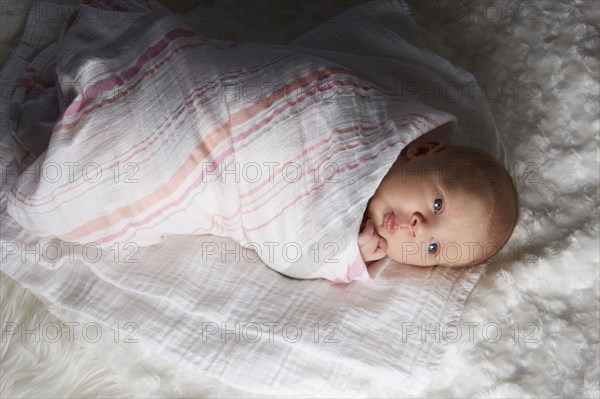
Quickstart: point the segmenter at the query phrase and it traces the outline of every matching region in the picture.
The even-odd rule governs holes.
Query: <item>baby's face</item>
[[[486,235],[489,204],[481,194],[471,193],[465,188],[449,188],[442,178],[442,174],[459,178],[468,178],[468,176],[460,176],[455,167],[449,168],[447,162],[454,155],[445,153],[438,148],[438,152],[413,155],[410,160],[405,156],[401,156],[385,177],[369,202],[366,213],[368,219],[372,219],[377,234],[385,240],[386,255],[399,263],[420,266],[433,266],[437,265],[453,267],[465,266],[480,259],[485,252],[493,249],[485,247],[484,239]]]

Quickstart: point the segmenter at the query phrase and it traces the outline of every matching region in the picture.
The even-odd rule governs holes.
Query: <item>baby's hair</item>
[[[465,181],[461,181],[461,186],[465,184],[489,201],[489,217],[487,223],[487,235],[485,245],[490,244],[491,250],[486,250],[482,257],[471,260],[466,266],[475,266],[483,263],[497,254],[509,240],[519,219],[519,202],[517,190],[513,180],[506,168],[496,159],[485,151],[471,147],[455,146],[448,146],[445,150],[451,152],[460,157],[463,168],[472,168],[470,178]],[[450,182],[449,186],[457,185]]]

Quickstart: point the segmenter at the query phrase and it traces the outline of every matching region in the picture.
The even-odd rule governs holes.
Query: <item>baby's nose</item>
[[[414,213],[411,218],[410,223],[410,229],[412,237],[415,238],[419,236],[423,227],[423,223],[424,221],[422,215],[418,213]]]

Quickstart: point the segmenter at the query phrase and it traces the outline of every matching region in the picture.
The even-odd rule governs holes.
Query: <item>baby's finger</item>
[[[380,237],[379,240],[377,247],[377,248],[382,250],[385,253],[387,250],[387,242],[384,238]]]
[[[379,241],[377,236],[373,235],[368,241],[368,242],[363,245],[362,248],[365,253],[372,254],[377,250],[378,244]]]
[[[369,220],[366,225],[364,230],[359,234],[359,238],[358,241],[360,246],[363,246],[373,238],[374,229],[372,223],[373,222],[369,223],[371,221]]]
[[[386,254],[387,248],[387,244],[384,239],[381,238],[378,243],[376,248],[373,253],[373,256],[379,258],[383,258]]]

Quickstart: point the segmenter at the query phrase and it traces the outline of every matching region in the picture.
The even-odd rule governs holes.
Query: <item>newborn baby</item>
[[[421,138],[405,147],[368,202],[359,234],[359,245],[361,254],[367,266],[387,256],[400,263],[417,266],[437,266],[458,267],[478,265],[495,255],[509,239],[518,219],[518,200],[514,184],[506,169],[492,156],[481,150],[469,147],[452,146],[442,141]]]

